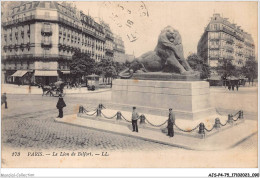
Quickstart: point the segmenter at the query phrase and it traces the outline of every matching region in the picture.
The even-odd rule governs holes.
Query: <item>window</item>
[[[50,2],[45,2],[45,8],[50,8]]]

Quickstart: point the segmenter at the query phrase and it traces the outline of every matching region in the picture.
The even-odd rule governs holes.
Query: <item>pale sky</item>
[[[125,44],[126,54],[133,54],[133,51],[136,58],[148,51],[153,50],[157,44],[158,36],[163,28],[169,25],[178,30],[181,33],[185,59],[190,53],[197,53],[197,44],[203,32],[214,12],[220,14],[224,17],[229,19],[230,22],[238,25],[245,31],[252,34],[256,47],[256,54],[258,49],[257,44],[257,29],[258,25],[257,18],[258,17],[257,10],[257,2],[144,2],[144,5],[140,2],[111,2],[111,4],[102,2],[74,2],[77,8],[87,14],[89,13],[92,17],[99,17],[109,24],[113,32],[118,34],[122,37]],[[137,31],[138,39],[133,42],[130,41],[127,35],[132,36],[130,35]],[[150,17],[142,16],[148,11]],[[128,20],[132,20],[126,26]]]

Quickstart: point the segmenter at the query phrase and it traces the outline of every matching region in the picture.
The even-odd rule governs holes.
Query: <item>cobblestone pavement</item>
[[[54,118],[57,114],[57,109],[54,109],[58,98],[36,96],[29,96],[18,95],[12,96],[11,94],[8,98],[9,107],[7,110],[3,109],[2,126],[2,144],[8,146],[20,148],[39,148],[43,149],[56,148],[61,148],[70,150],[83,149],[95,149],[118,150],[155,150],[164,148],[165,149],[178,149],[164,145],[132,138],[99,131],[62,124],[54,122]],[[76,111],[75,107],[79,98],[69,97],[68,95],[65,99],[67,105],[65,114],[70,114]],[[91,107],[95,107],[97,103],[93,102],[91,103],[86,103]]]
[[[89,129],[72,126],[54,122],[54,118],[58,115],[56,105],[58,98],[38,95],[14,95],[8,94],[8,109],[6,110],[2,108],[2,142],[3,146],[10,146],[14,148],[61,148],[73,150],[78,149],[95,149],[118,150],[149,150],[149,151],[161,149],[178,149],[169,146],[137,139]],[[257,106],[257,88],[242,88],[237,93],[228,91],[222,88],[212,88],[212,95],[215,99],[216,108],[220,107],[230,109],[237,109],[239,107],[254,111]],[[66,95],[64,99],[67,105],[67,106],[64,110],[64,114],[72,114],[78,112],[78,106],[82,104],[87,108],[95,108],[98,103],[109,101],[111,96],[111,92],[100,92],[102,93],[90,94],[74,94]],[[239,145],[239,147],[246,149],[250,146],[257,147],[257,134]],[[251,101],[256,99],[256,104],[252,103]],[[219,111],[226,114],[224,109]],[[237,107],[235,103],[240,103]]]

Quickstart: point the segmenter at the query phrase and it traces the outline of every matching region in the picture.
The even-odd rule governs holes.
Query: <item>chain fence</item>
[[[185,132],[191,132],[195,130],[199,127],[199,123],[197,126],[190,130],[186,130],[182,129],[175,124],[174,124],[178,130]]]
[[[112,119],[116,117],[117,115],[117,113],[113,116],[110,117],[106,116],[101,110],[101,115],[107,119]]]
[[[230,118],[223,124],[218,120],[218,124],[216,120],[215,123],[212,127],[211,129],[207,129],[204,125],[204,123],[203,122],[201,127],[201,124],[199,124],[195,127],[192,129],[185,129],[187,130],[181,129],[175,122],[174,125],[178,130],[179,130],[183,132],[192,132],[199,128],[199,132],[205,130],[208,132],[210,132],[216,128],[217,128],[216,125],[220,125],[223,127],[227,125],[230,121],[230,119],[235,122],[239,120],[241,118],[243,118],[243,111],[241,110],[235,114],[233,115],[229,115],[229,117],[233,117],[232,118]],[[106,107],[102,104],[100,104],[95,110],[95,112],[91,114],[88,114],[88,113],[92,111],[89,111],[82,106],[81,106],[82,108],[80,109],[82,113],[86,114],[86,115],[91,116],[95,115],[98,111],[98,109],[99,109],[102,116],[107,119],[115,119],[113,118],[117,117],[117,113],[114,115],[110,117],[106,116],[101,110]],[[145,116],[146,115],[142,115],[138,117],[137,120],[141,119],[140,123],[142,124],[141,122],[145,123],[146,120],[148,124],[154,127],[160,127],[166,124],[168,120],[168,119],[163,122],[164,123],[158,124],[154,124],[149,121]],[[120,111],[120,116],[127,122],[131,123],[132,121],[125,118],[121,113]],[[238,115],[239,113],[239,115],[236,120],[233,118],[234,116]],[[218,110],[216,110],[218,114],[219,113],[221,115]]]

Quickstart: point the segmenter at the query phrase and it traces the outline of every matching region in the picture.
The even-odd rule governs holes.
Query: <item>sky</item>
[[[120,1],[114,2],[86,2],[81,1],[77,2],[73,2],[79,10],[81,10],[85,13],[90,15],[97,20],[102,19],[109,24],[113,32],[121,36],[123,39],[125,46],[126,54],[134,54],[136,58],[148,51],[154,50],[161,30],[169,25],[178,30],[182,37],[182,41],[184,50],[184,55],[186,58],[189,54],[197,52],[197,44],[206,27],[214,13],[218,13],[222,16],[229,19],[230,22],[239,25],[245,31],[252,34],[256,47],[256,53],[258,48],[257,45],[257,30],[258,26],[257,21],[258,14],[257,13],[257,2],[166,2],[124,2]]]

